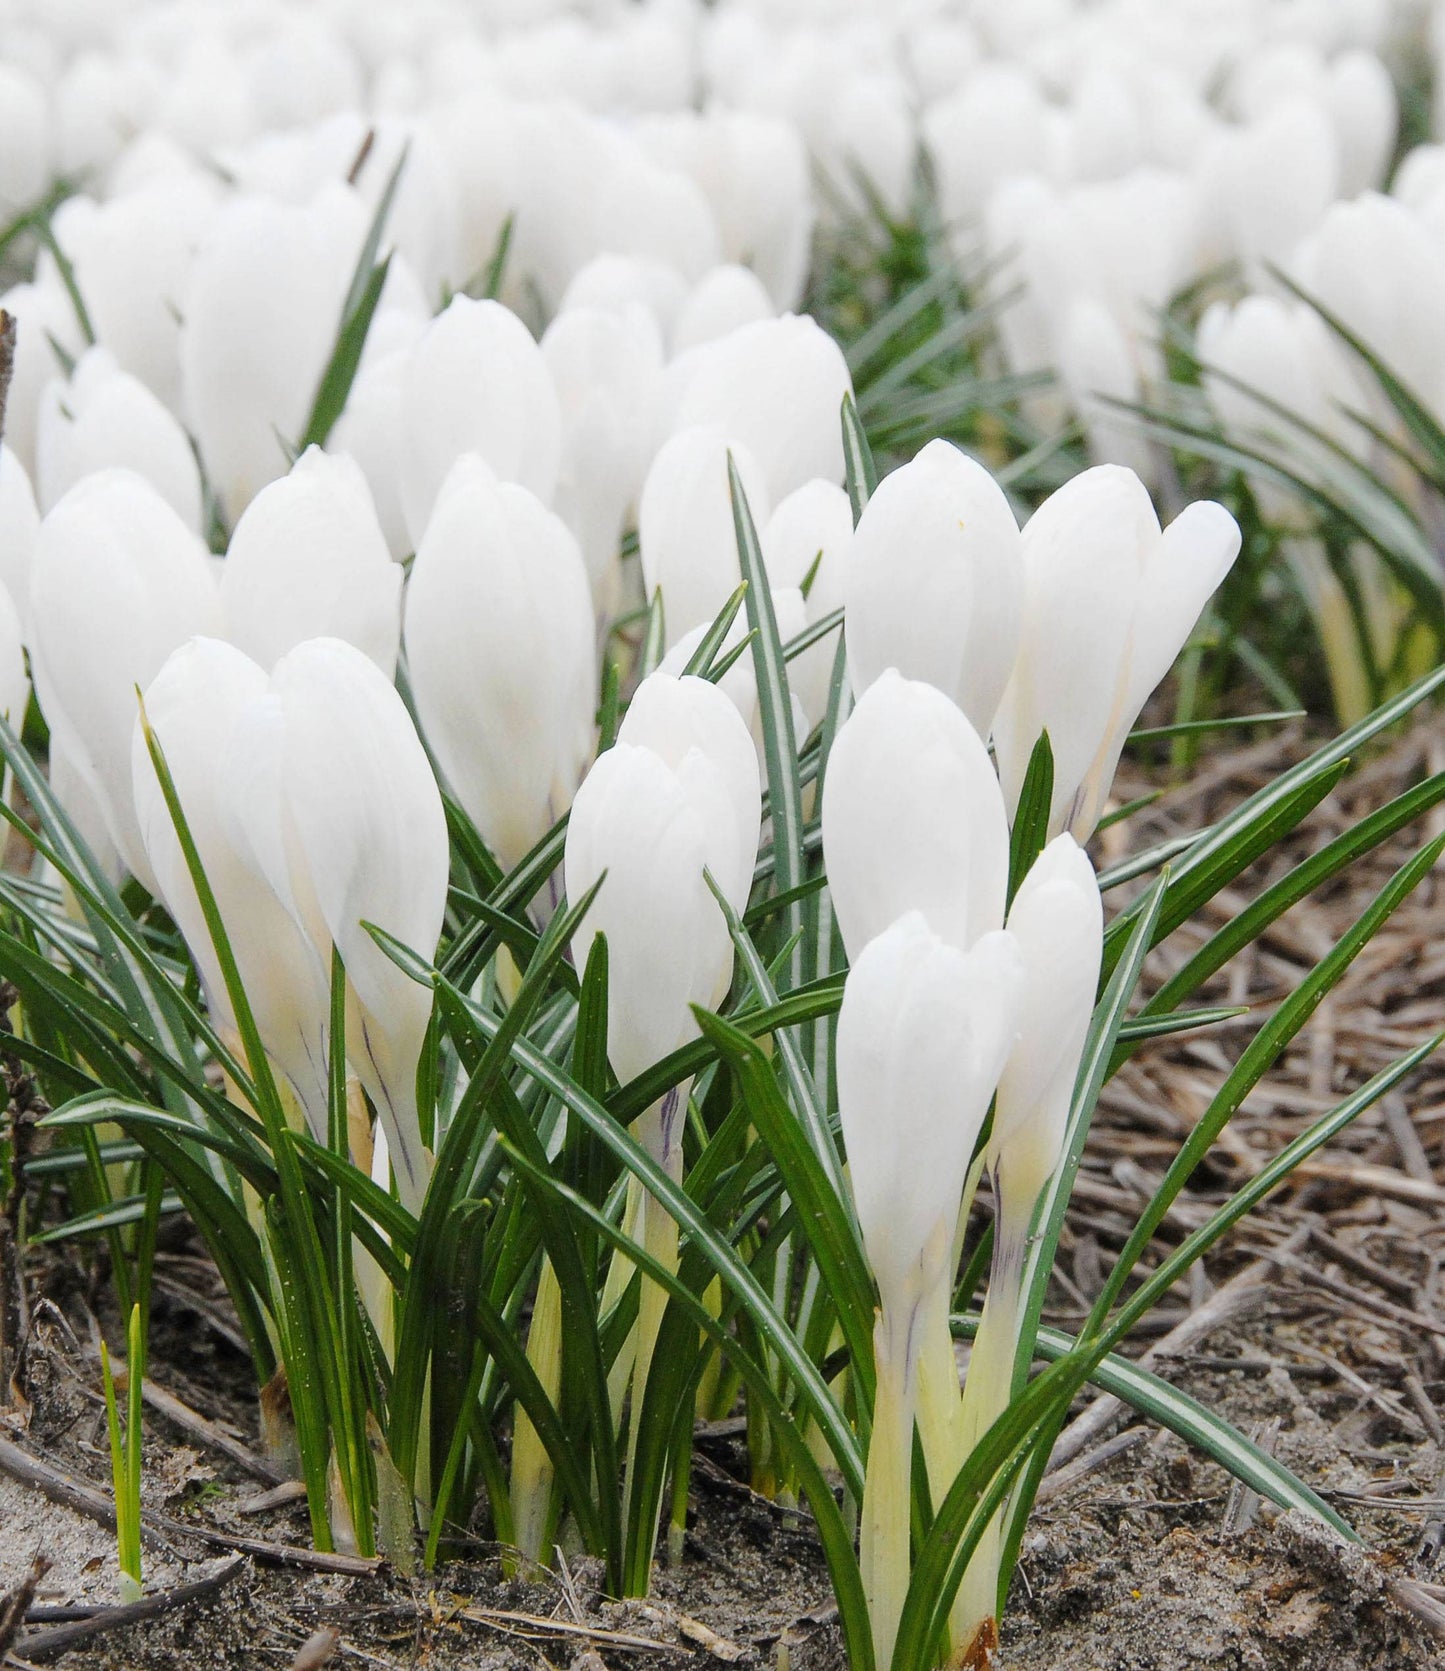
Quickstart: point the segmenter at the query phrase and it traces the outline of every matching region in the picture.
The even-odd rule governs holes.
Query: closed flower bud
[[[593,308],[625,314],[640,305],[652,314],[665,340],[669,339],[689,292],[687,281],[678,269],[665,261],[638,256],[609,253],[594,257],[575,272],[567,286],[558,308],[558,316],[574,309]]]
[[[174,416],[141,381],[121,370],[105,348],[93,348],[81,357],[68,384],[54,379],[42,396],[36,437],[37,489],[41,507],[47,510],[83,477],[110,466],[128,467],[147,480],[189,528],[201,532],[202,496],[199,473],[190,442]]]
[[[999,1082],[990,1149],[992,1163],[1011,1202],[1025,1216],[1061,1158],[1072,1097],[1095,1000],[1102,958],[1103,906],[1092,864],[1067,832],[1050,841],[1022,882],[1009,910],[1007,930],[1021,953],[1026,976],[1018,1022],[1018,1036]]]
[[[347,1056],[380,1113],[404,1203],[417,1210],[431,1169],[418,1126],[416,1075],[431,1009],[430,993],[408,977],[374,941],[363,923],[374,924],[426,959],[434,954],[445,911],[449,850],[444,810],[434,777],[407,710],[391,683],[361,651],[337,639],[321,638],[298,645],[276,665],[265,696],[243,710],[233,734],[232,769],[238,773],[235,840],[245,842],[276,894],[309,938],[329,976],[333,945],[340,953],[347,975]]]
[[[961,711],[936,689],[890,670],[869,687],[836,737],[828,762],[822,809],[824,853],[832,901],[845,946],[852,957],[905,912],[921,911],[932,931],[962,951],[1003,923],[1010,842],[1002,795],[985,747]]]
[[[266,699],[266,672],[240,650],[211,638],[196,637],[172,653],[145,692],[145,716],[161,748],[223,924],[256,1025],[268,1053],[293,1084],[317,1139],[326,1140],[330,970],[264,875],[246,842],[235,840],[242,816],[237,804],[251,786],[234,768],[231,753],[233,731],[248,707]],[[223,1027],[235,1027],[235,1018],[213,942],[148,747],[144,729],[137,717],[132,746],[133,789],[139,829],[162,899],[182,932],[200,974],[210,1009]]]
[[[654,450],[656,411],[663,369],[663,343],[651,314],[641,307],[622,313],[593,308],[576,308],[558,315],[543,336],[540,349],[558,396],[562,442],[555,508],[575,535],[585,560],[598,613],[609,614],[617,602],[619,541],[633,515]]]
[[[755,740],[761,769],[766,769],[765,742],[752,654],[742,653],[720,680],[714,682],[732,700]],[[784,644],[803,631],[807,623],[806,606],[798,588],[772,589],[771,597],[780,640]],[[699,624],[678,641],[661,661],[658,671],[681,677],[709,628]],[[795,738],[801,742],[821,714],[810,717],[789,677]],[[746,610],[739,610],[719,651],[719,659],[740,645],[749,632]]]
[[[216,216],[221,182],[191,162],[182,170],[172,169],[100,204],[82,196],[70,199],[55,213],[55,237],[69,257],[98,341],[114,355],[121,368],[141,380],[177,417],[184,417],[180,362],[181,324],[195,258]]]
[[[341,310],[364,231],[364,212],[353,192],[332,185],[303,207],[260,197],[235,197],[217,216],[196,259],[182,304],[181,355],[185,408],[208,475],[228,519],[234,520],[264,484],[286,473],[288,445],[299,441],[341,322]]]
[[[1366,433],[1346,412],[1363,410],[1367,400],[1339,342],[1311,307],[1269,295],[1250,295],[1234,305],[1219,301],[1206,310],[1199,324],[1197,344],[1208,395],[1230,438],[1254,447],[1264,437],[1285,445],[1294,464],[1313,458],[1320,480],[1331,467],[1328,456],[1285,413],[1316,429],[1336,444],[1363,458],[1370,441]],[[1299,499],[1262,473],[1253,488],[1272,520],[1311,523],[1314,515]]]
[[[101,808],[113,840],[131,871],[150,887],[153,879],[135,818],[130,752],[138,689],[147,686],[173,650],[195,634],[221,635],[221,610],[206,549],[152,486],[128,470],[112,469],[85,478],[48,513],[38,531],[31,585],[31,651],[39,702],[53,734]]]
[[[693,628],[710,624],[741,582],[728,468],[729,453],[741,480],[755,525],[762,526],[769,512],[769,497],[762,469],[750,449],[715,429],[697,428],[680,431],[660,449],[648,473],[639,505],[639,537],[642,572],[648,596],[661,590],[667,643],[671,646]]]
[[[220,594],[230,640],[268,671],[302,640],[323,637],[341,638],[364,652],[389,680],[394,674],[399,643],[402,573],[388,551],[364,477],[352,459],[328,455],[313,447],[307,450],[287,474],[261,489],[236,524],[221,573]]]
[[[593,750],[597,677],[593,604],[581,552],[565,525],[522,486],[498,482],[472,457],[454,467],[418,549],[407,590],[405,634],[408,672],[423,732],[453,793],[504,868],[511,869],[567,810]]]
[[[837,1063],[839,1107],[852,1191],[867,1255],[879,1288],[885,1318],[901,1328],[947,1273],[965,1178],[998,1078],[1012,1045],[1025,974],[1018,950],[1005,932],[987,934],[968,953],[934,933],[920,913],[910,911],[869,942],[850,968],[838,1022]]]
[[[983,467],[946,441],[934,440],[909,463],[886,477],[870,500],[855,531],[845,578],[846,628],[850,674],[855,693],[860,695],[889,667],[936,686],[957,703],[979,735],[987,738],[1018,647],[1023,601],[1023,576],[1019,530],[1005,495]]]
[[[8,221],[36,203],[44,194],[52,172],[52,124],[44,92],[36,80],[11,63],[0,63],[0,218]]]
[[[602,885],[574,940],[574,954],[581,965],[598,931],[607,937],[609,958],[608,1051],[614,1070],[624,1082],[698,1035],[691,1005],[718,1006],[732,977],[732,946],[724,918],[703,877],[706,869],[735,910],[745,905],[755,861],[761,814],[760,782],[753,744],[731,701],[704,680],[657,674],[640,686],[613,747],[599,758],[576,795],[568,828],[564,869],[568,898],[578,900],[606,872]]]
[[[361,468],[372,496],[375,511],[392,557],[400,561],[415,550],[401,501],[401,451],[404,420],[404,388],[411,350],[402,346],[360,367],[343,411],[328,439],[328,451],[350,455]]]
[[[1133,472],[1109,464],[1083,472],[1049,497],[1025,526],[1023,548],[1026,581],[1022,636],[1015,668],[993,730],[1000,773],[1010,809],[1017,806],[1032,748],[1047,729],[1055,761],[1050,831],[1069,830],[1082,842],[1093,832],[1103,809],[1125,739],[1144,702],[1168,670],[1239,550],[1240,531],[1229,513],[1213,502],[1193,503],[1162,533],[1147,491]]]
[[[419,543],[438,492],[455,461],[465,453],[477,452],[501,480],[516,482],[549,504],[557,483],[561,446],[561,418],[555,391],[540,349],[520,320],[500,304],[457,296],[429,327],[415,347],[403,381],[401,498],[410,536]]]
[[[778,499],[815,477],[841,483],[844,473],[840,413],[843,399],[853,385],[838,343],[809,317],[789,315],[748,324],[691,352],[674,411],[674,431],[697,425],[714,427],[743,443],[761,464],[770,499]]]
[[[806,587],[805,622],[811,626],[843,605],[845,569],[853,536],[852,510],[845,490],[830,482],[814,480],[795,490],[777,505],[760,534],[761,549],[773,588]],[[789,683],[810,725],[819,723],[825,714],[839,639],[836,632],[819,641],[789,663]]]
[[[1398,201],[1367,192],[1354,201],[1334,203],[1290,261],[1291,276],[1391,367],[1406,385],[1434,411],[1445,411],[1445,314],[1435,303],[1445,289],[1445,251],[1422,218]],[[1399,423],[1394,410],[1371,382],[1373,417],[1386,428]]]
[[[740,265],[723,265],[713,269],[690,292],[678,315],[672,334],[673,352],[679,353],[726,336],[746,325],[774,317],[774,306],[765,286],[752,270]]]

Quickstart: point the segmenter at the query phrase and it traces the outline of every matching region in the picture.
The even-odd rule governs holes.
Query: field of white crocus
[[[1445,958],[1445,113],[1445,4],[1407,0],[0,0],[0,1071],[0,1660],[22,1666],[438,1666],[734,1662],[856,1671],[1428,1667],[1441,1649],[1442,1312]],[[1061,1523],[1057,1502],[1101,1477],[1114,1489]]]

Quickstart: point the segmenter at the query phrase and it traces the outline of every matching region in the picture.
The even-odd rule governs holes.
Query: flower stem
[[[965,1381],[961,1423],[965,1456],[1010,1404],[1021,1314],[1022,1291],[1029,1213],[1019,1215],[996,1187],[999,1206],[990,1282]],[[995,1627],[1003,1517],[994,1516],[970,1560],[951,1614],[950,1635],[955,1645],[965,1648],[982,1632]]]
[[[882,1671],[890,1665],[910,1574],[911,1477],[915,1392],[915,1378],[911,1339],[913,1317],[901,1330],[881,1311],[874,1329],[876,1389],[860,1523],[860,1562],[873,1639],[875,1664]]]

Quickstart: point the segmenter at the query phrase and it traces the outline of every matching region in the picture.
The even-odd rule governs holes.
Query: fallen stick
[[[287,1471],[249,1447],[164,1388],[147,1379],[142,1382],[142,1394],[145,1404],[206,1445],[222,1454],[240,1468],[270,1485],[279,1485],[289,1480]]]
[[[59,1653],[95,1636],[153,1618],[215,1593],[228,1584],[244,1570],[247,1561],[239,1555],[209,1576],[133,1603],[108,1607],[85,1619],[25,1635],[16,1644],[17,1654],[28,1659]]]
[[[49,1561],[42,1555],[37,1555],[33,1560],[30,1570],[18,1587],[0,1600],[0,1661],[6,1657],[31,1606],[39,1583],[49,1569]]]
[[[168,1538],[190,1538],[220,1550],[245,1554],[265,1564],[360,1576],[375,1572],[383,1564],[380,1558],[317,1551],[235,1535],[171,1518],[152,1510],[142,1509],[141,1535],[148,1546],[176,1557]],[[52,1501],[81,1514],[113,1531],[116,1525],[114,1498],[35,1456],[4,1438],[0,1438],[0,1471],[41,1492]]]
[[[6,1438],[0,1437],[0,1470],[21,1483],[39,1491],[51,1501],[91,1519],[112,1532],[116,1526],[115,1505],[112,1497],[23,1449]],[[149,1547],[173,1554],[164,1537],[142,1525],[142,1537]]]
[[[542,1634],[577,1639],[622,1650],[666,1654],[673,1650],[672,1644],[605,1628],[574,1624],[567,1621],[508,1610],[471,1606],[459,1609],[459,1617],[497,1629],[508,1635]]]
[[[1038,1505],[1042,1505],[1070,1491],[1091,1473],[1123,1454],[1135,1448],[1150,1436],[1143,1426],[1132,1427],[1100,1444],[1090,1451],[1052,1472],[1042,1481],[1035,1500]]]
[[[220,1550],[230,1550],[249,1556],[262,1564],[298,1568],[350,1576],[364,1576],[378,1571],[384,1563],[381,1557],[365,1557],[335,1552],[324,1552],[242,1536],[173,1519],[148,1510],[142,1512],[147,1522],[175,1537],[189,1537]]]

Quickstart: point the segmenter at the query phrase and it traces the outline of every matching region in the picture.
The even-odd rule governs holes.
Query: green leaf
[[[844,394],[841,411],[846,485],[856,526],[869,499],[877,487],[878,478],[871,448],[862,426],[852,392]]]
[[[874,1671],[866,1608],[852,1538],[845,1527],[832,1492],[808,1446],[801,1428],[781,1405],[767,1370],[744,1350],[722,1320],[714,1317],[676,1273],[671,1272],[598,1210],[545,1170],[531,1169],[534,1182],[568,1204],[575,1215],[586,1219],[598,1234],[626,1256],[647,1279],[663,1287],[738,1370],[748,1388],[749,1398],[760,1406],[804,1486],[826,1556],[839,1607],[850,1666],[857,1671]],[[861,1495],[861,1460],[850,1441],[837,1461],[854,1492]],[[791,1333],[779,1320],[777,1345],[792,1341]],[[531,1164],[518,1153],[513,1162],[526,1172]],[[699,1238],[703,1255],[710,1253],[709,1238]],[[676,1189],[660,1170],[654,1169],[672,1192]],[[730,1283],[728,1272],[715,1266],[718,1276]],[[820,1395],[831,1406],[831,1399],[823,1387]],[[749,1276],[746,1287],[757,1288]],[[765,1338],[774,1332],[765,1326]]]
[[[311,446],[324,447],[348,400],[365,346],[366,339],[388,276],[390,260],[389,255],[371,269],[354,310],[344,317],[329,359],[318,385],[305,428],[297,447],[298,456]]]
[[[1054,764],[1051,743],[1046,729],[1040,735],[1031,752],[1011,833],[1007,899],[1011,903],[1024,879],[1047,843],[1054,784]]]

